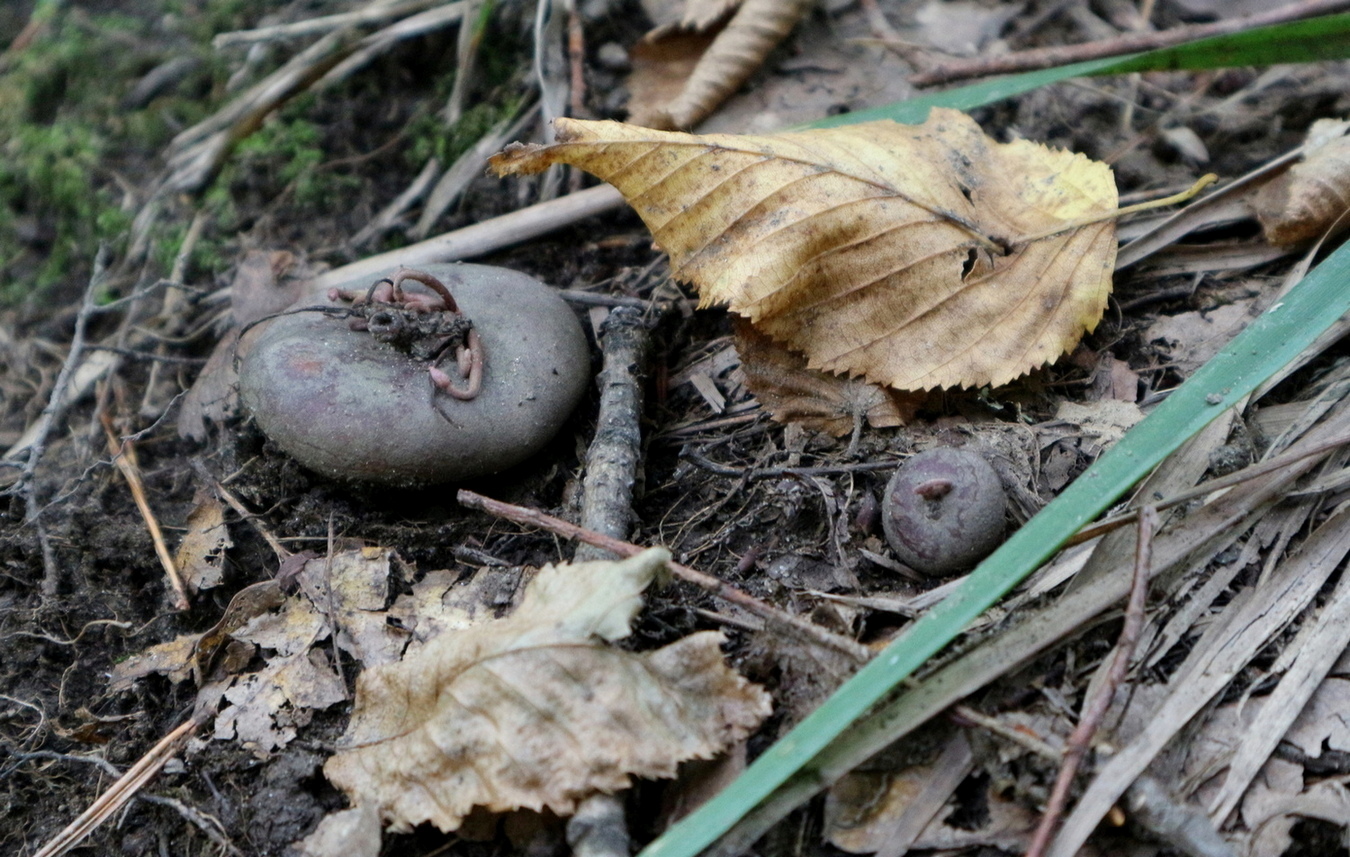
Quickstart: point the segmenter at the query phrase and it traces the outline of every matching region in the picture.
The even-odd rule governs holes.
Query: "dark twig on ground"
[[[741,607],[800,639],[843,653],[858,664],[868,660],[872,653],[868,648],[852,640],[789,614],[747,594],[712,576],[672,561],[668,567],[676,577],[696,585],[717,597]],[[611,538],[533,509],[493,500],[468,490],[460,490],[457,495],[458,503],[522,524],[535,526],[564,537],[576,539],[626,557],[634,556],[645,549],[631,543]]]
[[[1153,535],[1158,523],[1158,512],[1154,506],[1145,506],[1140,511],[1135,563],[1131,590],[1125,613],[1124,624],[1105,679],[1099,686],[1094,697],[1086,701],[1080,721],[1066,744],[1062,764],[1043,816],[1026,853],[1028,857],[1043,857],[1065,807],[1072,782],[1097,730],[1107,714],[1117,689],[1124,680],[1143,625],[1151,559]]]
[[[641,450],[640,418],[642,406],[641,384],[645,365],[648,337],[641,312],[632,307],[620,307],[611,311],[601,328],[604,363],[598,379],[600,402],[596,431],[587,453],[581,516],[582,526],[613,538],[626,538],[632,522],[632,496]],[[576,549],[575,560],[582,561],[611,558],[610,552],[584,543]]]
[[[1113,39],[1021,51],[1009,54],[943,63],[909,78],[914,86],[925,86],[979,77],[1051,68],[1083,61],[1167,47],[1199,39],[1245,31],[1253,28],[1288,22],[1350,9],[1350,3],[1345,0],[1304,0],[1266,12],[1223,20],[1208,24],[1178,27],[1162,31],[1129,33]]]

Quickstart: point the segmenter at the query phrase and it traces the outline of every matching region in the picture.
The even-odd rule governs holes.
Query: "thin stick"
[[[1324,454],[1350,442],[1350,436],[1341,436],[1304,450],[1284,454],[1217,479],[1206,482],[1168,498],[1150,504],[1155,510],[1162,511],[1285,468],[1304,459]],[[1092,539],[1133,522],[1138,518],[1139,510],[1135,509],[1106,519],[1084,528],[1065,542],[1064,547],[1070,547]]]
[[[356,11],[312,18],[306,20],[249,30],[232,31],[218,34],[212,39],[212,46],[217,49],[240,44],[245,44],[324,33],[343,27],[375,23],[416,13],[442,2],[442,0],[409,0],[402,3],[375,4]]]
[[[1227,19],[1209,24],[1178,27],[1163,31],[1130,33],[1114,39],[1021,51],[1003,55],[941,64],[927,71],[911,76],[909,81],[916,86],[925,86],[978,77],[1050,68],[1087,60],[1167,47],[1203,38],[1240,32],[1256,28],[1350,9],[1350,3],[1345,0],[1306,0],[1263,13]]]
[[[872,653],[868,648],[849,639],[791,615],[745,593],[716,578],[672,561],[668,566],[675,576],[700,587],[717,597],[737,605],[803,638],[842,653],[860,663],[869,659]],[[462,488],[456,496],[460,504],[518,523],[538,527],[566,538],[576,539],[627,558],[642,552],[643,548],[625,541],[614,539],[535,510],[491,499]]]
[[[283,562],[292,555],[291,551],[282,545],[275,535],[257,519],[257,515],[246,507],[218,480],[210,472],[200,460],[192,459],[191,465],[218,496],[234,509],[241,517],[252,525],[273,550],[279,561]]]
[[[39,542],[44,568],[41,593],[44,598],[54,597],[59,587],[59,572],[54,553],[41,520],[42,508],[38,501],[35,477],[37,467],[44,454],[51,431],[61,421],[72,402],[66,395],[76,367],[80,365],[84,350],[88,321],[96,310],[96,297],[106,278],[111,253],[107,245],[102,245],[96,254],[92,273],[76,318],[70,347],[47,402],[38,418],[37,428],[33,440],[27,447],[27,455],[16,490],[23,494],[25,502],[25,524],[34,528]]]
[[[38,851],[33,857],[56,857],[72,849],[108,818],[113,815],[143,788],[177,753],[199,726],[202,721],[195,717],[181,724],[162,739],[101,795],[79,816]]]
[[[177,567],[174,558],[168,549],[156,517],[148,502],[141,477],[135,446],[130,440],[119,440],[110,416],[106,411],[100,417],[106,435],[108,447],[114,463],[127,482],[133,498],[150,534],[157,555],[169,581],[174,607],[179,610],[189,610],[190,602],[186,587]]]
[[[1087,701],[1079,723],[1067,742],[1061,767],[1043,816],[1026,853],[1026,857],[1043,857],[1063,812],[1073,780],[1097,730],[1108,712],[1116,691],[1125,677],[1143,625],[1152,549],[1153,536],[1158,524],[1158,512],[1154,506],[1146,506],[1140,510],[1134,574],[1123,627],[1109,669],[1094,698]]]
[[[625,202],[618,190],[609,185],[600,185],[465,227],[395,250],[365,258],[361,261],[335,269],[317,277],[314,286],[317,291],[356,280],[366,280],[400,264],[413,267],[474,257],[533,239],[552,231],[569,226],[585,218],[620,208]]]

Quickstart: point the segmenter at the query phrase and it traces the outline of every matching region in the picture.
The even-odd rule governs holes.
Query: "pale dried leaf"
[[[1162,344],[1171,361],[1183,375],[1189,375],[1215,355],[1238,333],[1264,309],[1264,301],[1245,300],[1223,305],[1210,310],[1185,312],[1159,318],[1144,331],[1145,342]]]
[[[1350,136],[1346,136],[1350,123],[1325,119],[1316,121],[1309,133],[1308,151],[1301,162],[1261,188],[1251,202],[1268,240],[1274,244],[1284,246],[1315,240],[1333,230],[1340,231],[1350,226]]]
[[[266,663],[260,671],[241,677],[224,694],[227,706],[216,718],[215,738],[236,740],[263,757],[285,746],[315,711],[348,698],[344,682],[330,659],[331,645],[322,645],[336,632],[338,647],[368,666],[397,661],[410,636],[389,624],[386,610],[392,552],[384,548],[361,548],[335,553],[331,558],[297,555],[301,566],[290,573],[300,592],[284,598],[276,580],[254,585],[238,592],[218,625],[204,635],[189,635],[152,648],[116,667],[113,688],[121,688],[151,672],[168,673],[173,680],[182,681],[195,667],[218,672],[226,659],[216,654],[229,646],[240,647],[237,669],[245,668],[256,646]]]
[[[439,636],[401,662],[368,670],[358,679],[356,707],[345,738],[348,749],[327,762],[326,773],[356,803],[377,804],[383,818],[400,831],[428,820],[444,831],[456,830],[475,805],[499,812],[525,807],[568,815],[585,796],[628,786],[631,776],[671,777],[682,760],[711,757],[752,730],[768,713],[768,696],[722,664],[719,633],[699,633],[655,652],[638,655],[601,644],[628,635],[630,621],[641,605],[640,592],[665,565],[669,553],[655,548],[629,560],[545,567],[530,585],[519,608],[510,616]]]
[[[635,122],[658,128],[691,128],[710,114],[760,67],[773,48],[788,35],[810,8],[815,0],[744,0],[726,25],[716,36],[693,68],[678,95],[667,104],[644,105],[642,112],[634,117]],[[687,29],[703,30],[719,21],[729,3],[703,3],[704,8],[689,10],[680,26]],[[663,28],[652,33],[650,38],[658,40],[666,35]]]
[[[201,634],[189,634],[150,647],[115,664],[111,672],[110,691],[117,692],[129,688],[137,680],[151,674],[166,674],[174,684],[185,681],[191,673],[193,657]]]
[[[838,128],[760,136],[692,135],[652,131],[616,123],[558,120],[558,144],[547,147],[514,146],[491,159],[498,174],[539,171],[556,162],[570,163],[613,183],[635,207],[670,257],[675,277],[697,284],[704,304],[725,303],[770,336],[807,356],[810,368],[865,377],[872,382],[908,390],[1004,383],[1063,354],[1096,325],[1105,307],[1115,255],[1114,227],[1109,220],[1075,227],[1084,218],[1109,216],[1117,199],[1109,167],[1027,141],[997,144],[960,112],[936,109],[922,127],[877,121]]]
[[[843,378],[807,368],[805,358],[791,352],[755,330],[748,322],[739,319],[735,325],[736,347],[742,362],[741,368],[747,387],[776,420],[800,424],[807,428],[840,436],[853,432],[857,419],[864,418],[876,429],[903,425],[912,419],[923,399],[923,395],[899,393],[858,379]]]
[[[370,805],[359,805],[350,809],[330,813],[321,820],[317,828],[294,847],[304,857],[379,857],[381,842],[381,827],[378,813]]]
[[[385,611],[387,601],[392,550],[380,547],[371,547],[335,553],[332,557],[318,557],[308,561],[298,575],[301,588],[312,604],[332,620],[338,629],[337,640],[340,647],[367,666],[394,662],[400,657],[408,637],[389,626]]]
[[[175,563],[189,590],[193,592],[217,586],[222,582],[224,554],[233,544],[224,521],[224,506],[211,492],[200,491],[195,499],[195,506],[189,514],[186,524],[187,530],[176,554]]]
[[[265,581],[243,588],[232,598],[221,619],[206,632],[181,636],[172,641],[156,645],[117,664],[112,671],[110,690],[117,691],[129,687],[139,678],[156,673],[168,675],[175,683],[185,680],[195,667],[208,668],[220,650],[233,639],[232,635],[257,617],[284,603],[284,598],[276,581]]]
[[[309,710],[326,708],[347,698],[342,679],[318,650],[307,650],[296,654],[270,660],[262,671],[244,676],[224,693],[224,697],[230,704],[216,716],[214,737],[219,740],[234,739],[260,757],[268,757],[295,738],[297,727],[309,721]]]
[[[1144,413],[1134,402],[1115,399],[1105,399],[1082,404],[1066,401],[1061,403],[1056,413],[1056,418],[1080,426],[1084,432],[1095,436],[1098,441],[1097,450],[1113,445],[1133,426],[1144,418]]]

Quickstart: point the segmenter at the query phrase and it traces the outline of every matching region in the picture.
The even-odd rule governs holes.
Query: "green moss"
[[[138,78],[168,57],[144,52],[150,22],[117,13],[92,16],[78,8],[53,7],[43,34],[12,58],[0,79],[0,304],[43,293],[56,282],[83,283],[98,243],[117,239],[129,226],[129,215],[122,210],[124,195],[113,174],[159,150],[174,131],[206,114],[211,107],[201,95],[211,93],[221,69],[206,61],[180,87],[194,97],[162,97],[143,110],[127,111],[118,103]]]

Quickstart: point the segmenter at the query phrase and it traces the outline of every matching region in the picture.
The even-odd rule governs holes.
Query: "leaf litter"
[[[215,670],[209,681],[223,686],[224,707],[215,718],[214,738],[237,741],[264,759],[285,747],[313,714],[349,698],[335,663],[339,651],[361,663],[351,723],[324,771],[356,807],[371,807],[395,831],[427,822],[453,832],[476,807],[497,813],[523,808],[568,816],[586,796],[625,789],[633,778],[672,778],[684,761],[714,758],[751,734],[770,712],[769,695],[723,663],[721,632],[698,632],[654,651],[634,653],[610,645],[629,635],[632,619],[642,607],[642,591],[663,574],[669,553],[654,548],[629,560],[547,565],[525,586],[518,606],[502,619],[483,609],[481,587],[462,587],[450,598],[453,581],[446,572],[431,572],[386,610],[393,557],[386,549],[364,548],[309,559],[294,578],[299,590],[283,600],[272,583],[251,608],[235,606],[232,620],[206,635],[187,635],[119,665],[115,688],[156,671],[184,681],[197,666]],[[208,666],[199,662],[206,637],[225,655]],[[364,816],[351,813],[328,826],[359,822]],[[246,669],[260,653],[262,668]]]

